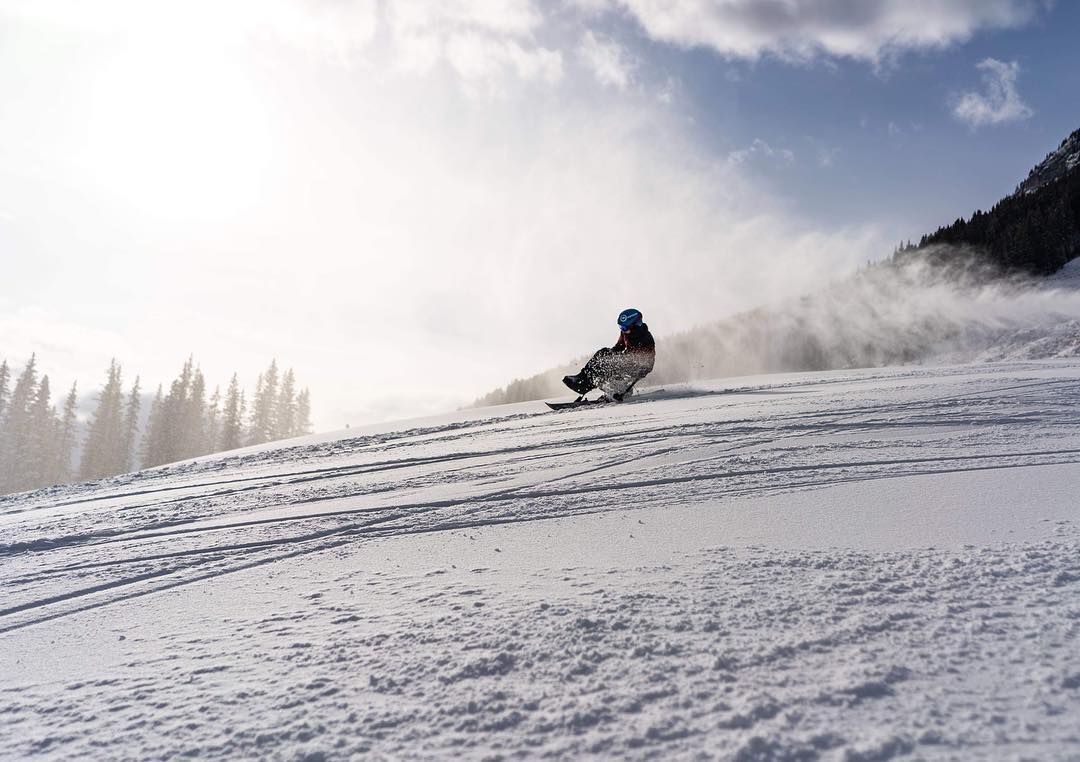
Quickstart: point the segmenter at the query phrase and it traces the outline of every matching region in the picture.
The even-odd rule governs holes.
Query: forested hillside
[[[210,391],[200,367],[189,357],[166,391],[159,385],[147,409],[138,376],[125,392],[122,367],[115,359],[109,364],[104,385],[94,398],[92,413],[81,416],[77,383],[72,385],[59,412],[54,403],[48,374],[41,374],[37,357],[32,355],[18,374],[13,373],[7,361],[0,358],[0,494],[100,478],[249,445],[298,436],[311,432],[310,392],[298,387],[292,368],[281,374],[275,360],[258,378],[250,404],[235,372],[223,396],[219,386]]]
[[[1076,130],[1029,175],[1013,194],[1001,200],[989,211],[976,210],[969,219],[960,219],[922,238],[918,246],[902,248],[899,253],[900,259],[915,256],[949,257],[951,252],[943,246],[963,246],[973,251],[990,263],[1007,272],[1023,272],[1035,275],[1046,275],[1056,271],[1067,262],[1080,255],[1080,130]]]

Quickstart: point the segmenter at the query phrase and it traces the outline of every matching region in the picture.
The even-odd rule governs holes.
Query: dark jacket
[[[628,331],[621,332],[618,341],[612,350],[618,353],[647,353],[655,356],[655,341],[646,324],[642,323],[633,327]]]

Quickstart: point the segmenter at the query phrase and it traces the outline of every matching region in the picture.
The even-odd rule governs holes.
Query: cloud
[[[1034,112],[1021,98],[1016,85],[1020,70],[1018,62],[1014,61],[1007,63],[991,58],[987,58],[978,64],[977,68],[982,72],[986,92],[980,93],[972,91],[963,93],[953,99],[953,115],[974,129],[983,126],[1020,121],[1030,118]]]
[[[410,2],[389,2],[385,7],[384,26],[394,67],[400,71],[415,74],[430,74],[440,63],[446,63],[461,79],[470,93],[495,94],[501,91],[509,76],[515,76],[525,81],[556,83],[563,78],[562,51],[536,42],[536,36],[545,24],[545,17],[531,0],[486,0],[482,2],[467,2],[463,0],[414,0]]]
[[[969,39],[979,30],[1018,27],[1031,21],[1048,2],[1041,0],[879,0],[670,0],[612,0],[610,8],[620,8],[637,20],[645,32],[654,39],[679,46],[709,48],[726,58],[754,60],[766,55],[801,63],[821,56],[869,61],[875,64],[904,52],[944,48]]]
[[[575,9],[582,12],[587,16],[598,16],[613,9],[614,4],[613,0],[563,0],[564,4]]]
[[[764,158],[774,160],[780,163],[789,164],[795,161],[795,153],[789,149],[782,149],[774,148],[767,142],[759,138],[755,138],[751,145],[747,148],[730,152],[728,156],[729,163],[736,165],[742,164],[754,158]]]
[[[836,158],[840,151],[839,147],[818,146],[816,149],[817,163],[820,168],[830,168],[834,166]]]
[[[73,0],[0,0],[0,14],[115,38],[119,46],[148,43],[202,49],[207,46],[228,47],[246,43],[269,43],[352,66],[359,63],[381,68],[384,55],[398,71],[426,76],[442,65],[448,66],[472,93],[497,93],[508,78],[554,83],[562,78],[562,52],[539,43],[535,37],[547,21],[533,0],[395,0],[381,5],[377,0],[197,0],[174,4],[124,0],[102,0],[91,5]]]
[[[657,101],[666,105],[670,105],[674,103],[680,95],[682,87],[681,82],[677,79],[673,77],[668,77],[659,87],[656,93],[656,97]]]
[[[514,40],[493,39],[474,33],[463,33],[455,35],[445,43],[445,59],[465,84],[467,92],[474,94],[498,94],[505,77],[514,75],[522,81],[534,81],[552,84],[557,83],[563,76],[562,54],[558,51],[544,48],[528,48]]]
[[[683,47],[705,47],[729,59],[755,60],[765,55],[799,63],[819,58],[848,58],[878,63],[910,50],[940,49],[967,40],[981,30],[1019,27],[1035,19],[1053,0],[826,0],[565,0],[562,9],[534,0],[261,0],[193,0],[172,5],[138,0],[103,0],[90,4],[76,0],[0,0],[0,13],[129,37],[155,28],[168,37],[219,41],[240,36],[269,40],[350,63],[387,52],[400,70],[426,74],[445,63],[477,91],[496,91],[500,80],[512,75],[550,83],[562,79],[562,44],[551,39],[545,44],[539,40],[569,14],[591,27],[606,14],[623,13],[634,19],[651,39]],[[602,83],[626,91],[637,62],[616,42],[588,30],[577,51]]]
[[[325,0],[232,0],[228,2],[197,0],[174,4],[125,0],[100,0],[92,5],[75,0],[0,0],[0,12],[15,18],[52,24],[74,30],[82,30],[128,42],[147,37],[200,44],[233,42],[239,38],[270,39],[307,51],[345,59],[370,45],[374,38],[377,22],[377,0],[351,0],[347,2],[329,2]]]
[[[294,0],[259,0],[259,4],[250,6],[251,13],[236,18],[236,26],[242,27],[242,18],[255,20],[257,30],[264,30],[276,38],[294,46],[312,51],[327,51],[342,60],[347,60],[358,51],[367,48],[374,39],[377,23],[377,10],[375,0],[355,0],[351,2],[298,2]]]
[[[395,34],[426,34],[439,36],[464,30],[477,30],[491,34],[521,37],[531,35],[543,22],[543,15],[532,0],[421,0],[394,0],[385,4],[388,22]]]
[[[625,92],[633,82],[633,73],[639,63],[618,42],[598,36],[590,30],[585,33],[579,48],[579,54],[600,84]]]

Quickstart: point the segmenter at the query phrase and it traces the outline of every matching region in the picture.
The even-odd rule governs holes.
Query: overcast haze
[[[0,258],[0,354],[18,365],[35,350],[59,389],[77,378],[83,390],[98,386],[113,355],[152,388],[174,376],[187,353],[194,353],[213,384],[238,371],[247,387],[274,356],[312,389],[318,430],[443,410],[614,340],[616,313],[635,305],[660,336],[810,289],[1001,196],[1080,122],[1078,62],[1071,42],[1080,14],[1072,4],[1014,1],[643,2],[487,0],[483,2],[69,2],[0,0]]]

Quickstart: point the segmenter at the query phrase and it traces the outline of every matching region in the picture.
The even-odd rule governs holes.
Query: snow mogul
[[[655,342],[639,310],[630,308],[620,313],[617,320],[620,330],[620,337],[612,348],[603,347],[593,355],[580,372],[563,378],[563,383],[581,397],[593,389],[599,389],[612,400],[619,401],[632,394],[633,386],[652,370],[655,362]]]

